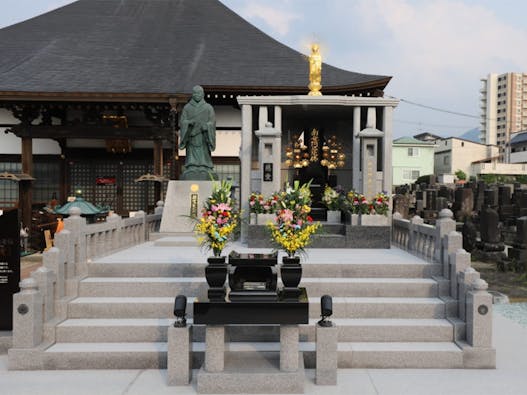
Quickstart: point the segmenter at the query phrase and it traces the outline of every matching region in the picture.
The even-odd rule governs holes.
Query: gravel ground
[[[514,321],[527,328],[527,303],[513,303],[509,304],[502,304],[494,305],[493,307],[495,311],[501,314],[505,317]]]

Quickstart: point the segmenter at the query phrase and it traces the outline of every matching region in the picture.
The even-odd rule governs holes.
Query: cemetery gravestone
[[[0,298],[2,302],[0,304],[0,330],[8,331],[12,330],[12,317],[13,295],[19,291],[20,273],[20,233],[18,217],[18,212],[15,208],[14,210],[4,211],[0,216]]]
[[[508,255],[510,259],[515,261],[514,265],[517,270],[526,272],[527,268],[527,217],[521,217],[516,220],[516,237],[513,244],[513,248],[508,249]]]

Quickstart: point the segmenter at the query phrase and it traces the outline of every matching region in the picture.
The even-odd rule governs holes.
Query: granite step
[[[445,303],[438,298],[382,297],[333,297],[333,317],[338,318],[445,318]],[[80,297],[75,299],[68,304],[68,318],[167,318],[173,316],[174,297]],[[309,317],[316,318],[320,316],[320,299],[316,297],[310,297]],[[188,298],[187,314],[192,317],[193,306],[192,305],[194,298]]]
[[[302,279],[300,286],[306,287],[308,295],[315,297],[329,294],[333,296],[366,297],[431,297],[438,295],[437,283],[434,279],[417,278],[413,279],[397,278],[343,278],[307,277]],[[190,296],[205,295],[208,287],[203,277],[138,277],[134,278],[128,277],[90,277],[80,281],[79,290],[79,296],[99,296],[103,297],[134,296],[148,295],[152,297],[175,296],[179,294]]]
[[[47,369],[62,369],[66,370],[79,369],[150,369],[166,368],[167,348],[167,342],[144,342],[142,343],[57,343],[50,347],[42,353],[42,368]],[[409,343],[403,342],[367,343],[338,343],[338,368],[459,368],[463,367],[463,355],[461,349],[451,342],[430,342],[426,343],[416,342]],[[238,342],[236,343],[226,343],[226,352],[247,353],[279,353],[280,343]],[[311,342],[303,342],[299,344],[303,355],[306,368],[314,368],[315,360],[315,344]],[[192,346],[193,352],[193,367],[198,368],[202,365],[205,345],[201,342],[194,342]]]
[[[430,278],[441,274],[440,264],[421,261],[402,261],[396,260],[391,262],[386,260],[379,262],[370,262],[365,257],[363,262],[340,262],[336,259],[328,257],[323,261],[312,262],[308,257],[302,265],[303,269],[303,278],[312,277],[391,278]],[[90,277],[122,277],[124,273],[129,277],[203,277],[206,265],[204,257],[199,261],[193,261],[186,263],[153,262],[117,262],[99,261],[93,262],[88,265]]]
[[[444,342],[453,341],[453,326],[449,321],[442,319],[364,319],[332,318],[338,330],[338,338],[340,342]],[[162,319],[152,318],[150,319],[68,319],[59,324],[56,329],[56,341],[60,343],[97,342],[167,342],[167,328],[174,323],[174,319]],[[280,330],[278,325],[234,325],[226,327],[226,338],[231,342],[262,341],[278,342],[280,337]],[[318,319],[311,319],[309,325],[300,325],[300,337],[301,341],[315,342],[315,325]],[[204,342],[205,326],[196,324],[193,329],[193,341]],[[192,324],[191,317],[187,324]]]

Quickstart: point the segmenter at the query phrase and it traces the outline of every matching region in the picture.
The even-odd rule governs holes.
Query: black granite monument
[[[18,215],[18,210],[14,209],[13,210],[5,211],[0,215],[0,312],[0,330],[8,331],[12,330],[12,317],[13,295],[19,291],[20,273],[20,233]]]

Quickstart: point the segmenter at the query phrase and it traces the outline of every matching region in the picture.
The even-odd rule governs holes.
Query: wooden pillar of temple
[[[154,142],[154,174],[163,177],[163,145],[161,139],[155,139]],[[157,201],[162,200],[162,182],[154,182],[154,205]]]
[[[32,181],[28,180],[23,180],[19,182],[19,207],[21,211],[21,216],[23,227],[31,228],[32,212]],[[21,137],[21,152],[22,172],[31,176],[33,175],[32,137]]]

